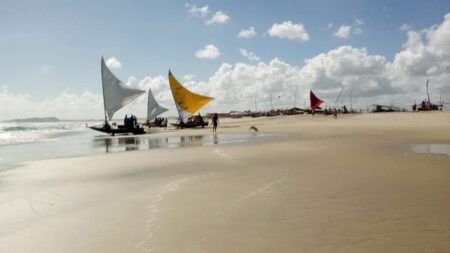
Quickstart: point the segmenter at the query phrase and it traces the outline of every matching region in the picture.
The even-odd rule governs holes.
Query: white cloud
[[[255,36],[256,35],[256,31],[255,31],[254,27],[250,27],[247,29],[243,29],[239,32],[238,37],[241,38],[251,38]]]
[[[363,27],[364,23],[361,19],[355,18],[353,24],[349,25],[345,24],[342,25],[335,31],[333,35],[338,38],[342,39],[346,39],[350,38],[351,35],[357,35],[362,34],[363,30],[362,29],[362,25]]]
[[[237,63],[233,65],[224,63],[208,81],[196,83],[197,87],[216,98],[211,105],[211,109],[224,110],[253,108],[254,98],[258,98],[260,108],[268,108],[267,102],[270,95],[283,98],[278,104],[288,106],[293,104],[293,93],[298,85],[299,100],[308,99],[308,89],[313,89],[332,106],[343,86],[346,92],[352,91],[354,105],[358,106],[379,103],[393,104],[408,107],[417,99],[423,99],[426,95],[424,88],[427,78],[432,88],[432,100],[437,101],[440,95],[450,97],[450,87],[447,82],[450,78],[450,14],[448,14],[442,23],[417,32],[412,31],[408,32],[408,38],[401,51],[397,53],[393,61],[389,61],[383,56],[369,53],[366,48],[355,48],[351,46],[342,46],[306,60],[303,67],[288,64],[278,59],[274,59],[268,63],[260,62],[253,64]],[[362,21],[358,20],[355,24],[361,25]],[[344,99],[341,103],[349,103]]]
[[[194,3],[193,5],[187,4],[185,6],[190,9],[188,10],[189,14],[195,17],[205,18],[210,12],[209,10],[209,6],[207,5],[206,5],[202,7],[197,7]]]
[[[395,84],[405,90],[416,91],[423,91],[426,80],[430,80],[430,83],[436,92],[443,94],[450,93],[450,86],[447,84],[450,79],[450,14],[445,15],[443,23],[439,25],[435,25],[420,31],[407,31],[407,40],[403,45],[403,50],[396,54],[394,60],[390,66],[390,74]]]
[[[50,67],[52,66],[46,65],[45,65],[41,67],[41,71],[46,74],[50,73],[52,68]]]
[[[0,93],[0,100],[4,102],[4,104],[0,109],[0,120],[30,117],[36,117],[55,116],[64,119],[76,119],[101,118],[103,114],[103,105],[102,96],[88,92],[84,92],[80,94],[73,94],[64,92],[56,98],[37,102],[35,102],[29,94],[15,94],[4,91]]]
[[[351,27],[348,25],[341,25],[338,29],[334,34],[335,37],[342,38],[349,38],[351,30]]]
[[[196,4],[190,4],[188,3],[184,6],[189,9],[188,10],[189,15],[195,17],[199,18],[204,20],[204,24],[206,25],[219,24],[223,24],[228,22],[230,18],[227,14],[222,11],[217,11],[212,14],[210,9],[208,5],[202,6],[204,7],[199,7],[198,8]]]
[[[282,38],[286,38],[290,40],[295,40],[303,42],[308,41],[310,38],[308,33],[306,29],[302,23],[295,24],[290,21],[287,21],[280,24],[276,23],[274,23],[270,29],[267,32],[270,36],[275,37]]]
[[[190,84],[192,88],[216,98],[209,106],[208,110],[217,111],[242,110],[243,109],[254,108],[254,98],[258,97],[259,109],[266,109],[270,108],[269,99],[270,95],[283,97],[289,104],[292,100],[295,87],[298,83],[299,72],[299,68],[283,62],[278,59],[274,59],[268,63],[260,62],[256,64],[251,64],[237,63],[233,65],[225,63],[224,62],[208,81]],[[279,99],[277,101],[273,101],[275,105],[282,103]]]
[[[399,29],[403,31],[408,31],[413,29],[412,26],[406,23],[403,23],[400,27]]]
[[[122,67],[122,63],[115,57],[110,57],[112,58],[108,58],[105,63],[106,63],[107,66],[112,69],[121,69]]]
[[[301,71],[302,81],[309,84],[317,90],[326,93],[335,95],[344,85],[349,89],[355,89],[355,95],[362,97],[367,97],[379,95],[385,93],[391,93],[395,92],[386,76],[386,70],[387,62],[385,58],[379,55],[370,55],[365,48],[360,49],[349,46],[342,46],[325,53],[323,53],[305,61],[305,65]]]
[[[362,34],[362,28],[358,27],[354,27],[353,32],[354,35],[358,35]]]
[[[241,55],[245,57],[250,61],[259,61],[260,59],[260,57],[259,57],[252,52],[248,51],[244,49],[240,49],[240,51]]]
[[[211,18],[205,21],[205,24],[209,25],[214,24],[222,24],[227,22],[230,18],[230,17],[223,12],[221,11],[217,11]]]
[[[434,50],[440,50],[444,51],[448,53],[450,50],[450,13],[447,13],[444,17],[444,21],[441,25],[432,27],[427,30],[426,31],[426,35],[429,41],[429,46]]]
[[[125,84],[129,86],[134,86],[137,80],[137,78],[133,76],[129,76],[128,80]]]
[[[223,63],[210,78],[202,81],[195,81],[188,77],[184,78],[184,85],[195,92],[216,98],[202,111],[221,111],[253,109],[256,97],[259,110],[270,109],[270,95],[275,107],[291,107],[294,103],[294,93],[297,88],[297,106],[305,106],[310,89],[314,90],[319,97],[327,101],[329,106],[333,105],[342,87],[346,87],[344,92],[352,91],[353,103],[354,107],[376,103],[392,104],[409,107],[415,100],[420,101],[426,97],[425,86],[426,80],[430,80],[431,99],[436,102],[442,94],[447,100],[450,96],[450,87],[448,83],[450,79],[450,16],[448,13],[442,23],[417,31],[407,31],[408,37],[401,50],[397,53],[392,61],[381,55],[371,54],[364,48],[357,48],[350,46],[342,46],[317,55],[305,61],[304,65],[300,66],[293,65],[276,58],[268,62],[238,63]],[[7,86],[3,86],[0,98],[4,106],[0,107],[0,120],[6,119],[39,116],[53,116],[78,119],[93,118],[101,119],[103,115],[103,105],[102,96],[88,92],[79,94],[63,93],[56,98],[37,102],[28,94],[15,94],[8,92]],[[177,115],[166,76],[146,77],[138,82],[137,87],[146,90],[151,89],[158,102],[171,110],[167,115]],[[120,119],[126,113],[133,113],[142,117],[146,114],[146,96],[143,95],[116,113],[115,118]],[[348,103],[348,92],[341,97],[341,103]]]
[[[330,28],[332,28],[334,24],[331,22],[330,22],[327,27]]]
[[[215,46],[211,44],[209,44],[204,47],[204,48],[197,50],[195,54],[197,58],[208,59],[213,59],[219,57],[220,55],[221,54],[219,49]]]
[[[360,26],[364,25],[364,21],[362,19],[356,18],[354,20],[354,26]]]
[[[187,74],[183,76],[183,79],[186,81],[192,81],[195,77],[195,75],[191,74]]]

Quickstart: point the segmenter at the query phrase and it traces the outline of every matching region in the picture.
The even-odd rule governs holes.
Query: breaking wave
[[[29,122],[25,123],[7,122],[0,122],[0,145],[9,145],[14,144],[27,143],[39,141],[50,141],[55,140],[58,136],[84,130],[86,127],[86,122],[80,122]]]

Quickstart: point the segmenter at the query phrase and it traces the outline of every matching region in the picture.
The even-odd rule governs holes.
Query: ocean
[[[172,148],[207,145],[224,144],[243,142],[257,136],[254,134],[205,134],[182,136],[162,137],[153,133],[149,134],[133,136],[134,135],[111,136],[92,130],[86,126],[99,125],[103,123],[100,121],[95,122],[77,121],[60,121],[58,122],[29,122],[25,123],[7,122],[0,122],[0,170],[13,167],[13,166],[24,162],[49,159],[90,155],[139,150],[148,150],[158,148]],[[167,129],[157,129],[154,131],[176,131],[169,128]],[[258,137],[267,136],[258,133]]]
[[[60,121],[56,122],[0,122],[0,145],[9,145],[16,144],[37,142],[42,141],[50,141],[68,133],[80,131],[86,129],[86,125],[89,122],[79,121]]]
[[[92,130],[86,127],[87,125],[101,124],[101,122],[71,121],[60,121],[56,122],[0,122],[0,169],[21,162],[79,155],[91,153],[91,150],[83,150],[95,136]]]

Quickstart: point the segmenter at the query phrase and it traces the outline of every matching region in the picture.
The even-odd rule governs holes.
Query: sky
[[[176,114],[167,79],[168,69],[189,89],[216,98],[201,112],[253,109],[270,109],[270,96],[274,107],[306,106],[310,89],[326,101],[328,106],[348,104],[351,92],[353,105],[358,108],[377,103],[393,104],[407,107],[426,98],[425,84],[428,79],[433,102],[441,98],[450,100],[450,1],[395,1],[391,0],[371,1],[356,0],[278,1],[85,1],[40,1],[2,0],[0,12],[0,120],[39,116],[54,116],[73,119],[101,118],[103,114],[100,68],[100,58],[104,57],[114,74],[130,86],[146,90],[151,89],[158,102],[171,110],[166,115]],[[116,119],[132,112],[140,116],[146,115],[146,96],[144,95],[116,114]],[[342,96],[336,104],[337,96],[343,88]]]

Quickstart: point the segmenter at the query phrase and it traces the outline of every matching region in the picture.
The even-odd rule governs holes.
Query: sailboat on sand
[[[175,103],[179,116],[179,123],[172,123],[172,125],[176,127],[183,128],[204,127],[208,125],[207,120],[206,123],[200,115],[193,117],[188,118],[213,99],[212,97],[205,96],[197,94],[192,92],[186,88],[172,75],[170,70],[168,76],[170,86]],[[189,120],[185,121],[186,117]]]
[[[436,104],[431,102],[429,91],[428,86],[429,88],[429,82],[427,79],[426,85],[427,99],[423,100],[419,105],[415,104],[413,106],[413,111],[427,111],[442,110],[444,105],[444,103],[441,98],[438,104]]]
[[[150,126],[159,126],[155,123],[157,122],[150,122],[155,119],[156,119],[156,117],[165,112],[169,110],[168,109],[158,104],[153,95],[152,91],[150,89],[148,92],[148,98],[147,117],[147,124]]]
[[[136,134],[141,134],[145,133],[144,128],[137,126],[129,126],[119,125],[116,127],[110,125],[108,120],[111,120],[115,112],[116,112],[129,103],[144,93],[145,91],[129,87],[121,81],[109,70],[104,61],[102,56],[101,63],[101,70],[103,94],[105,121],[104,125],[100,126],[94,126],[90,127],[91,129],[102,132],[114,135],[117,134],[125,134],[129,133]]]
[[[321,109],[320,106],[324,101],[320,99],[311,91],[310,92],[310,108],[313,115],[317,109]]]

